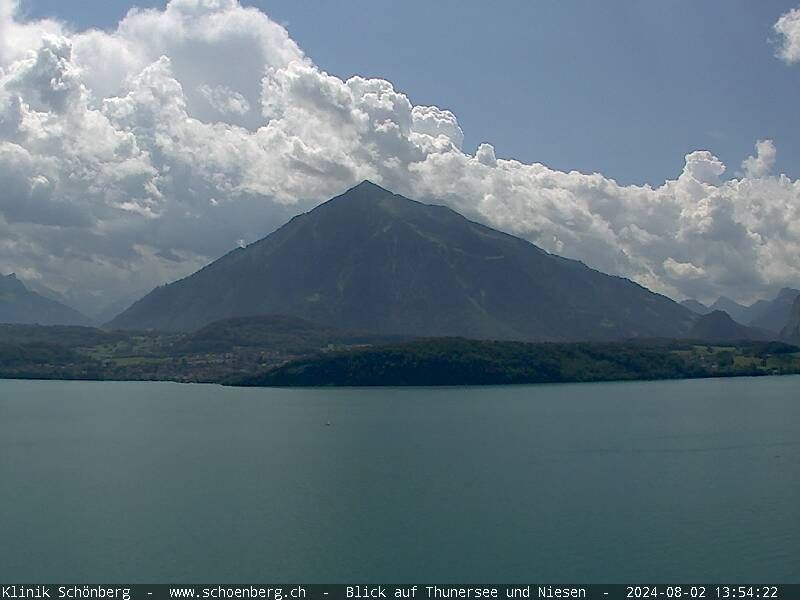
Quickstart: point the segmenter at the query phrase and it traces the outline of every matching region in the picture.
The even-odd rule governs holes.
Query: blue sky
[[[800,114],[796,108],[800,84],[800,65],[788,66],[774,57],[772,24],[796,4],[788,1],[717,0],[656,2],[633,0],[610,3],[582,1],[534,2],[523,0],[501,2],[353,0],[342,2],[282,0],[242,2],[257,7],[288,28],[290,34],[319,67],[342,78],[355,74],[389,79],[416,104],[433,104],[454,111],[465,134],[464,150],[472,152],[481,141],[494,144],[498,156],[542,163],[560,170],[597,171],[622,183],[661,183],[680,174],[687,152],[709,148],[727,165],[731,177],[758,139],[774,139],[778,152],[775,170],[796,178],[800,173]],[[126,0],[22,0],[23,10],[31,17],[54,15],[79,27],[113,27],[133,4]],[[141,0],[134,5],[162,7],[165,3]]]

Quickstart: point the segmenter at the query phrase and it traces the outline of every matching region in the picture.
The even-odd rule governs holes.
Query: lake
[[[300,582],[304,583],[513,582],[631,583],[636,582],[800,582],[800,377],[473,388],[339,389],[243,389],[162,383],[0,381],[0,582]]]

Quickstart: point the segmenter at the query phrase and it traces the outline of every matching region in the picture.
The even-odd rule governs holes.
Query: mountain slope
[[[784,288],[778,294],[774,300],[756,303],[751,309],[752,314],[749,323],[750,325],[775,332],[780,332],[789,320],[792,315],[793,306],[800,295],[800,290],[788,288]]]
[[[701,315],[706,315],[713,311],[713,309],[698,301],[694,299],[687,299],[680,302],[680,304],[694,313]]]
[[[78,312],[60,303],[45,297],[30,290],[13,274],[6,276],[0,276],[0,323],[55,325],[89,325],[89,319]]]
[[[709,307],[709,314],[715,311],[721,311],[726,313],[735,321],[741,324],[749,324],[750,320],[749,307],[742,305],[727,297],[721,297]]]
[[[791,316],[787,323],[781,331],[781,339],[794,344],[800,344],[800,296],[798,296],[794,303]]]
[[[725,341],[766,340],[771,337],[769,333],[755,328],[747,327],[735,321],[724,311],[716,310],[696,320],[688,336],[692,339],[708,341]]]
[[[189,353],[219,353],[232,352],[238,348],[257,348],[263,351],[273,350],[293,354],[314,353],[327,346],[354,345],[365,345],[399,341],[393,336],[382,336],[344,331],[327,326],[319,325],[300,318],[280,315],[266,315],[262,316],[233,318],[217,321],[187,335],[172,347],[174,351]]]
[[[605,275],[577,262],[549,254],[530,243],[473,222],[443,206],[426,205],[392,193],[366,181],[347,192],[299,216],[259,242],[230,253],[187,278],[156,289],[110,323],[111,327],[192,330],[219,319],[264,314],[285,314],[344,329],[408,335],[534,340],[617,339],[630,337],[677,336],[687,333],[695,317],[689,310],[626,279]]]
[[[800,290],[789,288],[783,288],[774,299],[761,299],[748,306],[742,305],[726,297],[721,297],[709,307],[693,299],[682,301],[681,305],[700,315],[706,315],[716,310],[725,312],[738,323],[774,333],[780,332],[790,317],[792,310],[793,303],[800,294]]]

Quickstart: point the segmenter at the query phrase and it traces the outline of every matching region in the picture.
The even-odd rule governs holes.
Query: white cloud
[[[293,61],[308,62],[301,50],[284,29],[257,9],[241,7],[236,0],[171,0],[164,9],[133,10],[119,24],[115,32],[109,33],[93,30],[73,36],[74,62],[83,72],[84,78],[96,101],[124,93],[129,79],[163,56],[169,57],[174,76],[182,84],[187,115],[206,121],[219,119],[219,107],[209,103],[207,90],[231,91],[236,94],[236,110],[227,112],[228,122],[254,130],[266,123],[259,110],[261,81],[266,67],[282,67]]]
[[[800,9],[795,8],[782,15],[772,27],[778,36],[778,45],[776,51],[776,56],[788,64],[792,64],[800,61]]]
[[[746,177],[763,177],[770,174],[775,164],[777,152],[773,140],[759,140],[756,144],[756,156],[750,156],[742,162],[742,168]]]
[[[30,50],[37,47],[44,35],[59,35],[63,33],[63,28],[61,24],[52,20],[40,20],[29,23],[22,23],[14,19],[19,10],[19,0],[0,0],[0,66],[25,57]]]
[[[712,299],[721,294],[747,299],[800,281],[800,182],[770,174],[776,159],[772,141],[758,141],[755,155],[744,160],[742,177],[725,180],[726,166],[708,150],[688,153],[682,173],[660,186],[622,186],[603,175],[556,171],[545,166],[497,158],[494,147],[484,143],[472,155],[462,149],[463,133],[454,114],[434,106],[415,106],[387,80],[353,77],[345,82],[318,69],[279,26],[254,8],[243,8],[234,0],[172,0],[164,10],[133,10],[112,30],[71,33],[55,21],[20,23],[9,0],[0,2],[0,46],[0,272],[36,273],[40,281],[89,310],[187,274],[238,245],[253,242],[293,216],[367,178],[413,198],[444,202],[471,217],[608,272],[623,275],[666,294]]]
[[[198,89],[201,95],[206,99],[210,106],[216,110],[221,116],[232,115],[243,115],[248,113],[251,109],[250,104],[245,97],[241,94],[224,86],[214,86],[202,85]]]
[[[707,274],[704,269],[695,265],[690,262],[679,262],[669,256],[663,263],[664,269],[669,277],[680,280],[687,279],[698,279],[703,277]]]
[[[434,106],[415,106],[412,110],[412,129],[414,132],[428,135],[435,137],[442,135],[454,144],[459,149],[462,147],[464,136],[455,116],[452,112],[446,110],[442,110]]]
[[[497,161],[494,146],[484,143],[478,146],[475,156],[479,163],[485,166],[494,167],[497,165]]]

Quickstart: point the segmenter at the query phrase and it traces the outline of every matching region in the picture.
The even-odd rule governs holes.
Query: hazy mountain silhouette
[[[786,341],[796,344],[800,344],[800,295],[795,300],[790,318],[784,327],[781,332],[781,338]]]
[[[709,307],[709,313],[716,311],[722,311],[726,313],[734,320],[741,324],[749,324],[751,319],[748,306],[743,305],[727,297],[722,296]]]
[[[79,312],[61,303],[43,296],[28,289],[15,275],[11,274],[7,276],[0,276],[0,323],[58,325],[88,325],[91,321]]]
[[[767,340],[773,337],[770,333],[759,329],[745,326],[733,320],[729,314],[720,310],[715,310],[706,315],[701,316],[692,327],[688,337],[692,339],[711,341],[724,341],[729,342],[751,340]]]
[[[789,288],[783,288],[773,300],[769,301],[759,301],[751,307],[752,314],[749,323],[750,325],[775,332],[780,332],[787,323],[792,315],[792,310],[796,300],[800,295],[800,290]]]
[[[693,312],[699,315],[706,315],[713,311],[713,309],[698,301],[694,299],[687,299],[680,302],[681,305]]]
[[[787,322],[792,312],[792,306],[800,294],[800,290],[789,288],[783,288],[774,299],[769,300],[761,299],[750,305],[743,305],[727,297],[720,297],[712,306],[707,306],[696,300],[690,299],[682,301],[681,305],[700,315],[706,315],[716,310],[723,311],[740,324],[776,333],[780,332]]]
[[[264,314],[286,314],[345,329],[408,335],[537,340],[617,339],[630,337],[679,336],[688,333],[695,316],[687,309],[628,280],[603,274],[579,262],[552,255],[528,242],[471,221],[448,208],[420,203],[394,194],[369,182],[364,183],[296,218],[259,242],[232,252],[185,279],[157,288],[111,322],[111,327],[193,330],[219,319]]]

